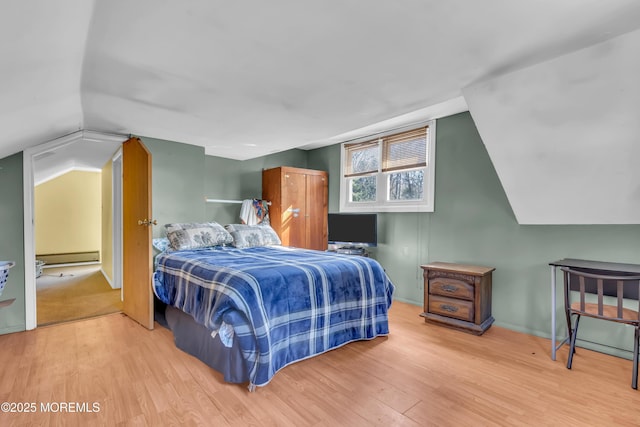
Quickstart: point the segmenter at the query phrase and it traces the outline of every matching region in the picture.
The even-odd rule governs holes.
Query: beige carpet
[[[100,270],[100,265],[77,266],[48,268],[43,269],[42,275],[36,280],[37,292],[37,322],[38,326],[80,319],[113,313],[122,311],[122,303],[120,299],[120,289],[112,289]]]

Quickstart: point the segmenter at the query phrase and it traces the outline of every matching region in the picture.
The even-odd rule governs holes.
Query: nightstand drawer
[[[429,293],[444,296],[455,298],[465,299],[470,301],[474,301],[474,287],[473,285],[463,281],[455,279],[443,277],[438,277],[429,280]]]
[[[429,302],[428,312],[462,320],[472,322],[474,319],[474,305],[473,301],[466,301],[452,298],[430,295]]]

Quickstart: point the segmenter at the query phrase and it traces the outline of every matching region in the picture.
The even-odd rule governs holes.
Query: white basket
[[[36,278],[38,278],[42,275],[43,269],[44,264],[45,266],[45,262],[40,260],[36,260],[35,262],[36,272]]]
[[[13,267],[16,263],[12,261],[0,261],[0,295],[1,295],[6,285],[9,273],[9,269]]]

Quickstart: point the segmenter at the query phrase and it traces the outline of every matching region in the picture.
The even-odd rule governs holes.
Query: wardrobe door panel
[[[306,200],[306,174],[294,172],[284,170],[283,175],[281,209],[281,238],[284,245],[302,248],[307,247],[306,230],[307,211]]]
[[[308,238],[307,247],[312,249],[323,250],[327,250],[327,214],[328,210],[327,201],[328,197],[327,190],[327,178],[323,175],[309,174],[307,177],[307,205],[306,210],[307,218],[307,234]]]

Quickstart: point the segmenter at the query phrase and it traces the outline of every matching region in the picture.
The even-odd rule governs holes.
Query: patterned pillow
[[[260,246],[281,245],[281,240],[271,226],[265,224],[257,225],[235,224],[229,224],[225,226],[226,230],[230,233],[233,238],[233,246],[240,248],[244,248]]]
[[[157,251],[162,252],[160,253],[165,252],[169,249],[170,251],[170,243],[169,239],[165,238],[153,238],[152,241],[152,245]]]
[[[206,223],[182,223],[166,224],[165,227],[170,244],[170,248],[175,250],[194,249],[223,245],[232,243],[233,239],[223,226],[215,222],[208,222]]]

